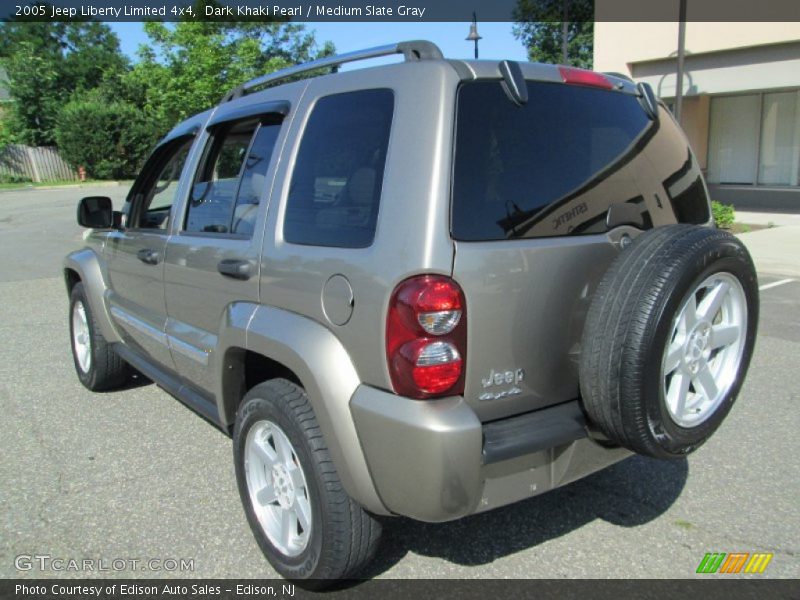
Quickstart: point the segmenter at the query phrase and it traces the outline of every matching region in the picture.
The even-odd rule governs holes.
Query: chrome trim
[[[111,315],[119,322],[132,328],[139,332],[168,347],[168,342],[166,334],[136,317],[132,316],[127,311],[115,306],[110,309]]]
[[[167,339],[170,349],[175,351],[188,358],[204,366],[208,366],[209,352],[194,346],[167,333]]]

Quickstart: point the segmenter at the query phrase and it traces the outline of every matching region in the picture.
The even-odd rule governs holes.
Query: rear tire
[[[745,377],[754,346],[759,308],[757,279],[752,261],[741,240],[723,231],[691,225],[674,225],[648,230],[620,254],[602,280],[592,299],[583,335],[580,368],[581,395],[590,420],[606,438],[633,451],[658,458],[679,458],[695,450],[713,434],[731,409]]]
[[[278,573],[285,578],[298,581],[303,587],[318,589],[331,586],[336,580],[354,576],[372,559],[378,544],[381,531],[380,523],[347,495],[339,479],[310,403],[303,389],[286,379],[275,379],[257,385],[247,393],[237,413],[233,438],[234,460],[239,492],[250,527],[263,553]],[[288,535],[282,526],[288,522]]]
[[[101,334],[85,294],[83,283],[80,282],[74,285],[70,294],[70,311],[69,315],[71,345],[76,373],[82,384],[91,391],[104,391],[118,388],[127,382],[131,374],[129,366],[116,353]]]

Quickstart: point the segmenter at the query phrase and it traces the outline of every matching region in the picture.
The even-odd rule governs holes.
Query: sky
[[[418,23],[408,22],[370,22],[366,23],[327,22],[323,23],[306,23],[307,29],[314,30],[317,41],[320,45],[329,39],[336,45],[337,54],[405,40],[422,39],[432,41],[440,47],[447,58],[473,58],[473,43],[465,40],[469,32],[469,22]],[[495,59],[528,60],[523,45],[511,34],[512,22],[478,22],[478,32],[484,38],[479,41],[480,58]],[[122,52],[134,59],[138,46],[147,40],[141,23],[130,22],[108,23],[119,36]],[[371,64],[389,61],[377,59]],[[349,64],[344,67],[356,68]]]

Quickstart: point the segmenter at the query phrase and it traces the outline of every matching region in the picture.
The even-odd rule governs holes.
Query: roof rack
[[[231,90],[222,98],[221,103],[241,97],[249,90],[306,72],[328,67],[335,67],[350,62],[403,53],[405,61],[435,60],[444,58],[438,46],[431,42],[423,40],[414,40],[395,43],[318,59],[274,72],[251,80]]]

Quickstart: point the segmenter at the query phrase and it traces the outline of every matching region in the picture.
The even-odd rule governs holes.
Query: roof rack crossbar
[[[422,40],[414,40],[380,46],[322,58],[277,71],[272,73],[255,78],[231,90],[222,98],[221,104],[239,97],[249,90],[307,72],[323,68],[332,68],[346,63],[396,54],[403,54],[405,61],[412,61],[444,59],[440,48],[431,42]]]

